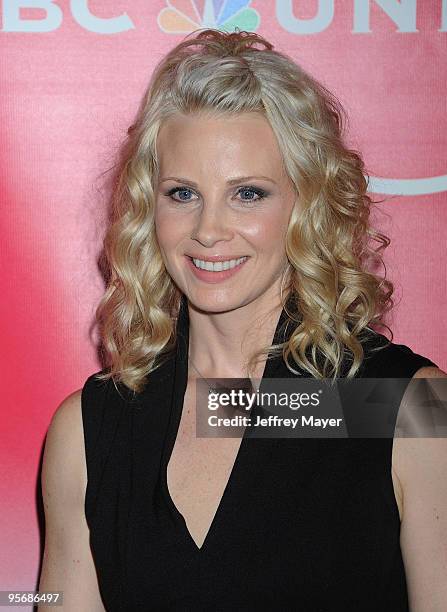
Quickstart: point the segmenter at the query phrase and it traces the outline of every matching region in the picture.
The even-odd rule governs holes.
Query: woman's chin
[[[240,295],[222,295],[222,291],[212,291],[200,292],[186,292],[186,296],[191,307],[198,311],[210,314],[216,314],[236,310],[246,304],[250,300],[245,299]]]

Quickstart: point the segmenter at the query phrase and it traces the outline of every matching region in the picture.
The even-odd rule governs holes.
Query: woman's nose
[[[223,240],[231,240],[233,233],[228,219],[228,215],[218,206],[210,206],[204,205],[198,214],[197,221],[191,236],[191,238],[198,241],[204,246],[211,246],[216,242]]]

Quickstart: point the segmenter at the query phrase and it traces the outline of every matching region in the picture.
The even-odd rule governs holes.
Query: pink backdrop
[[[109,167],[132,119],[155,63],[189,31],[206,26],[255,30],[294,58],[338,95],[350,115],[349,145],[362,151],[371,180],[371,191],[376,198],[388,196],[378,223],[393,240],[386,257],[388,276],[396,285],[396,297],[401,300],[391,320],[396,342],[405,344],[447,369],[445,338],[446,271],[445,242],[447,173],[446,132],[447,2],[356,0],[341,2],[307,0],[247,1],[96,1],[6,0],[2,3],[1,68],[2,183],[0,196],[2,295],[1,301],[2,395],[0,589],[36,590],[42,546],[39,525],[41,510],[38,478],[45,433],[55,409],[68,394],[81,387],[88,376],[99,369],[93,336],[89,332],[94,309],[104,287],[97,265],[104,225],[105,188],[101,176]]]

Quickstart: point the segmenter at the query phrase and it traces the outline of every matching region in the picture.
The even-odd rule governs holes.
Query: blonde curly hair
[[[294,207],[288,228],[285,247],[289,262],[282,302],[294,329],[288,340],[282,344],[264,348],[250,360],[250,367],[263,355],[282,355],[289,369],[297,373],[289,359],[316,378],[340,377],[345,357],[350,364],[346,377],[354,377],[364,358],[362,339],[374,323],[387,327],[383,317],[393,306],[393,284],[373,272],[374,265],[383,266],[382,252],[391,242],[386,236],[370,226],[369,219],[372,200],[366,193],[368,185],[361,155],[343,144],[346,114],[337,98],[285,54],[276,51],[266,39],[252,32],[240,31],[229,33],[212,29],[194,31],[168,53],[155,68],[135,120],[122,147],[112,198],[111,219],[104,240],[104,254],[107,267],[107,288],[96,310],[103,352],[108,355],[109,366],[97,378],[118,380],[137,393],[142,390],[147,374],[159,366],[175,345],[177,317],[182,296],[165,269],[158,246],[154,223],[155,187],[159,170],[156,146],[157,135],[163,121],[173,114],[203,113],[214,115],[260,112],[268,120],[277,138],[287,173],[295,187],[301,211]],[[379,244],[375,249],[370,244],[371,240]]]

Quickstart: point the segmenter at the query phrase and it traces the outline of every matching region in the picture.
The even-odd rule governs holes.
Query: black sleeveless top
[[[399,542],[400,520],[391,477],[392,438],[252,438],[244,435],[229,481],[202,547],[198,549],[171,497],[167,486],[167,467],[179,427],[188,372],[187,365],[189,326],[187,309],[183,301],[177,328],[176,354],[148,376],[146,388],[136,395],[123,385],[97,381],[94,373],[86,380],[82,392],[82,411],[88,479],[84,509],[90,532],[90,543],[104,605],[108,612],[165,610],[171,611],[300,610],[304,612],[378,612],[401,612],[409,610],[403,561]],[[366,358],[357,376],[411,378],[420,367],[436,364],[405,346],[393,343]],[[288,378],[294,376],[280,357],[267,360],[263,378]],[[273,343],[279,343],[286,337],[284,309],[277,324]],[[366,347],[379,346],[387,338],[372,331]]]

